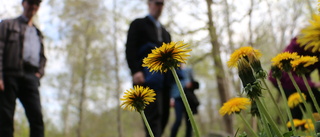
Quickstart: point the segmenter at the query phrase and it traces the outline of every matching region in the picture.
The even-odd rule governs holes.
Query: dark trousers
[[[14,114],[16,103],[16,99],[18,98],[22,104],[25,110],[26,115],[29,123],[30,129],[30,137],[44,137],[44,126],[41,108],[39,90],[38,91],[39,83],[39,78],[33,73],[27,73],[22,76],[4,76],[4,80],[5,90],[0,92],[0,137],[13,137],[14,127]]]
[[[298,119],[302,119],[303,117],[303,115],[299,107],[299,106],[294,107],[296,108],[291,109],[292,117]],[[308,91],[302,91],[306,96],[306,102],[311,104],[312,111],[315,113],[316,111],[317,113],[317,111],[311,98]],[[318,104],[320,105],[320,91],[318,89],[314,88],[312,88],[312,91]],[[292,94],[298,91],[294,90],[288,90],[284,89],[285,93],[287,97],[287,98]],[[298,104],[301,105],[304,109],[304,105],[301,103],[302,104]]]
[[[169,105],[170,101],[169,92],[157,91],[156,92],[156,100],[148,105],[146,107],[144,111],[149,124],[155,137],[161,137],[166,125],[168,121],[169,113]],[[149,137],[149,134],[147,129],[145,129],[146,133],[146,137]]]
[[[186,124],[186,131],[185,136],[187,137],[191,137],[192,135],[192,127],[190,122],[185,108],[183,102],[181,98],[175,98],[175,106],[174,104],[175,111],[175,115],[176,119],[173,126],[172,125],[171,133],[170,137],[176,137],[180,126],[182,121],[183,116],[184,117],[186,121],[185,120]]]

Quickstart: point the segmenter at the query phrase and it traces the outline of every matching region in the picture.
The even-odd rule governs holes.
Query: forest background
[[[144,135],[143,124],[138,113],[125,111],[119,108],[119,99],[125,90],[131,88],[131,78],[125,56],[125,45],[127,32],[130,22],[136,18],[146,16],[148,10],[146,0],[43,0],[35,22],[44,33],[46,50],[48,60],[45,77],[41,81],[41,96],[47,137],[140,137]],[[247,130],[240,120],[232,116],[221,117],[218,112],[222,103],[233,97],[240,95],[242,90],[240,81],[237,75],[237,71],[226,67],[226,63],[231,53],[237,48],[250,45],[262,52],[262,65],[266,70],[270,70],[271,58],[281,52],[291,39],[299,34],[299,30],[307,25],[312,13],[316,13],[317,0],[166,0],[163,14],[160,19],[162,23],[172,35],[173,42],[183,40],[191,45],[192,51],[187,65],[193,68],[196,80],[200,81],[200,89],[196,91],[201,104],[196,119],[203,136],[213,133],[225,133],[234,134],[239,127],[240,133]],[[20,16],[22,11],[21,0],[0,0],[0,20]],[[21,137],[27,137],[29,130],[22,106],[18,103],[15,115],[15,135]],[[164,136],[169,136],[171,126],[174,119],[174,110],[171,108],[171,117]],[[180,129],[179,136],[183,135],[184,129]],[[279,96],[278,92],[273,88],[274,95]],[[248,120],[255,122],[248,114]],[[268,106],[272,111],[274,106]]]

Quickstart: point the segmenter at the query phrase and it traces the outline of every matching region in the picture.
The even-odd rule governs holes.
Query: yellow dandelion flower
[[[248,109],[247,108],[247,106],[251,104],[250,100],[247,98],[236,97],[231,99],[225,103],[224,103],[222,107],[220,108],[219,113],[223,116],[227,114],[229,115],[233,113],[238,113],[242,110]]]
[[[190,49],[185,49],[191,45],[186,44],[181,41],[177,42],[172,42],[167,44],[165,43],[160,47],[152,50],[152,53],[148,54],[148,57],[144,58],[143,61],[143,67],[148,67],[150,70],[150,72],[154,71],[156,72],[160,71],[161,73],[163,72],[167,72],[167,70],[171,67],[175,67],[175,68],[180,66],[179,63],[186,63],[185,61],[187,60],[186,57],[190,56],[186,53],[188,53],[192,50]]]
[[[279,54],[276,57],[272,58],[271,62],[272,61],[273,62],[272,65],[277,67],[281,69],[282,70],[286,70],[287,66],[285,65],[290,65],[291,68],[290,60],[291,61],[300,57],[296,52],[291,53],[289,52],[284,52]]]
[[[295,119],[293,119],[294,127],[297,127],[305,124],[307,122],[305,120]],[[287,124],[286,124],[288,128],[291,128],[291,122],[289,122],[291,121],[287,122]]]
[[[151,104],[149,103],[154,102],[155,98],[156,95],[154,90],[149,88],[150,87],[145,87],[137,85],[133,87],[135,88],[134,89],[126,90],[126,92],[124,94],[123,98],[120,99],[121,101],[125,101],[119,106],[123,107],[123,109],[132,111],[134,110],[139,112],[143,110],[144,109],[146,105]]]
[[[311,119],[309,119],[305,120],[305,122],[304,127],[308,130],[314,130],[314,125]]]
[[[293,60],[290,62],[294,70],[296,70],[298,66],[305,67],[307,67],[316,63],[317,61],[318,63],[318,58],[315,56],[301,56],[300,58]]]
[[[303,102],[301,97],[300,96],[298,92],[291,94],[288,99],[288,105],[290,108],[294,108],[295,107],[299,104]],[[305,100],[306,98],[306,96],[303,92],[302,95],[304,98]]]
[[[298,36],[297,42],[301,45],[299,46],[303,46],[305,50],[310,50],[315,53],[316,52],[320,52],[320,19],[320,15],[313,14],[313,20],[311,20],[309,21],[310,25],[305,28],[301,30],[301,34],[302,35]]]
[[[238,65],[238,60],[241,58],[245,58],[246,56],[248,60],[251,64],[251,61],[254,57],[254,59],[258,59],[262,56],[261,55],[260,51],[255,49],[250,46],[244,46],[246,47],[242,47],[234,51],[230,56],[230,58],[228,62],[227,61],[228,67],[232,68],[233,67],[237,67]]]

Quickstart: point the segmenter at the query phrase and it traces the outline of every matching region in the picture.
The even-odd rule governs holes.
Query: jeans
[[[181,124],[183,116],[185,118],[186,122],[186,129],[185,136],[187,137],[191,137],[192,135],[192,127],[187,114],[182,100],[181,98],[175,98],[175,103],[174,107],[175,109],[175,113],[176,119],[173,126],[171,130],[171,133],[170,137],[176,137],[178,132],[178,130]]]
[[[156,100],[148,105],[146,107],[144,111],[145,114],[152,131],[153,131],[154,137],[161,137],[163,133],[165,128],[168,121],[169,115],[169,110],[170,106],[169,105],[170,101],[169,92],[161,91],[155,91],[156,93]],[[145,126],[146,136],[147,137],[149,137],[150,136],[148,131]]]
[[[39,90],[38,91],[39,83],[39,78],[33,73],[26,73],[21,76],[8,76],[4,75],[4,82],[5,90],[0,92],[0,137],[13,137],[14,127],[14,114],[16,103],[16,99],[18,98],[22,104],[25,110],[26,115],[30,126],[30,137],[44,137],[44,126],[41,109]]]

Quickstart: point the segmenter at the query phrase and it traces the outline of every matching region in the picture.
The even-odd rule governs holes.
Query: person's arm
[[[136,19],[135,21],[132,22],[129,29],[127,37],[126,50],[126,56],[128,65],[131,71],[131,73],[132,75],[139,71],[141,71],[142,65],[140,60],[139,59],[138,54],[139,44],[138,46],[139,38],[139,21],[138,23]]]
[[[6,21],[2,21],[1,23],[0,21],[0,91],[3,91],[4,90],[3,75],[3,57],[4,49],[7,38],[7,23]]]
[[[47,60],[45,55],[43,42],[43,38],[44,37],[40,36],[41,40],[41,44],[40,55],[40,60],[38,73],[36,73],[36,76],[40,78],[44,75],[44,73],[46,62]]]
[[[141,84],[145,82],[144,76],[142,72],[142,62],[139,58],[138,54],[139,48],[139,43],[140,35],[139,33],[140,29],[139,22],[136,20],[130,24],[130,26],[127,37],[126,50],[126,57],[129,68],[130,68],[133,80],[133,84]]]

